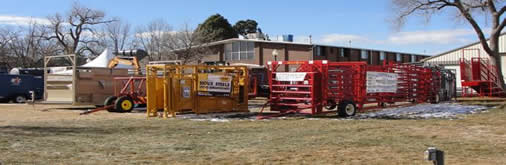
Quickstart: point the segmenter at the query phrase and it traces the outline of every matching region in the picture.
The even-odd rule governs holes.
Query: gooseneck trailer
[[[271,111],[278,111],[282,113],[288,113],[292,112],[313,114],[331,112],[337,112],[341,116],[352,116],[359,111],[365,111],[364,104],[372,104],[376,107],[384,107],[388,104],[394,104],[398,102],[403,102],[420,103],[427,102],[436,103],[444,99],[448,99],[448,93],[454,94],[442,88],[442,84],[455,84],[455,79],[448,78],[447,74],[452,74],[435,67],[425,67],[420,65],[408,64],[385,63],[380,66],[370,66],[365,62],[331,62],[324,60],[316,60],[314,61],[272,61],[267,63],[268,71],[268,78],[270,90],[269,102]]]

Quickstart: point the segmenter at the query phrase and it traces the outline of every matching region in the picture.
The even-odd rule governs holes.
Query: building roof
[[[207,46],[211,46],[216,45],[230,43],[237,41],[256,42],[266,43],[279,44],[289,44],[296,45],[315,46],[335,47],[340,48],[356,49],[365,50],[375,51],[386,52],[390,52],[395,53],[408,54],[424,56],[430,56],[428,55],[422,54],[410,53],[395,51],[379,50],[375,49],[363,48],[356,47],[340,46],[333,45],[317,44],[313,44],[296,42],[276,41],[263,40],[251,39],[244,39],[236,38],[232,38],[230,39],[229,39],[218,41],[213,42],[208,44]]]
[[[429,60],[432,59],[439,57],[452,52],[462,49],[478,44],[480,44],[481,41],[477,41],[475,42],[474,42],[470,44],[469,44],[456,48],[450,50],[430,57],[422,59],[423,60],[420,60],[424,62]],[[501,36],[506,35],[506,32],[499,34],[499,36]]]

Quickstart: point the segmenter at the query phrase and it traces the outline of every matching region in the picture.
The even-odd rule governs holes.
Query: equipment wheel
[[[134,107],[134,105],[133,101],[130,97],[126,96],[120,96],[115,102],[115,108],[116,112],[131,112]]]
[[[440,98],[439,94],[436,94],[433,101],[431,102],[434,104],[438,104],[440,102]]]
[[[354,116],[356,113],[357,109],[355,104],[351,101],[343,101],[339,104],[338,111],[338,115],[343,117]]]
[[[115,104],[115,102],[117,99],[117,97],[115,96],[110,96],[106,98],[104,102],[104,106],[109,106]],[[115,108],[113,107],[111,107],[106,110],[109,112],[115,112]]]

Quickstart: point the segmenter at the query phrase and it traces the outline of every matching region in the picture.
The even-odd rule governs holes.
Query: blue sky
[[[423,19],[415,18],[407,22],[406,26],[399,31],[394,30],[388,20],[391,16],[389,0],[315,0],[311,1],[303,0],[269,0],[244,0],[240,1],[234,0],[160,0],[80,0],[81,4],[88,7],[105,11],[109,17],[119,17],[135,26],[146,24],[155,19],[164,19],[176,29],[187,23],[194,27],[212,14],[219,13],[228,19],[231,24],[242,19],[255,19],[264,32],[272,37],[284,34],[293,34],[298,42],[307,42],[309,34],[313,37],[313,42],[321,44],[349,46],[357,47],[407,52],[411,53],[434,54],[455,48],[476,41],[476,35],[466,22],[456,22],[449,16],[444,15],[433,18],[429,24],[424,23]],[[20,22],[26,17],[38,18],[43,19],[47,16],[57,12],[62,13],[66,12],[74,1],[62,0],[11,0],[2,2],[0,9],[0,24],[11,24]]]

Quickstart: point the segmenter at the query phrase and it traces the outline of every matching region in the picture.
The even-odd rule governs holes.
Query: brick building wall
[[[365,60],[361,56],[363,49],[328,46],[316,46],[308,44],[275,42],[265,41],[246,40],[236,39],[237,40],[231,39],[230,41],[221,43],[214,46],[216,51],[204,57],[201,61],[225,61],[232,63],[244,63],[260,65],[265,65],[269,61],[299,61],[318,60],[341,61],[364,61],[371,65],[381,65],[385,60],[397,62],[397,53],[385,51],[371,50],[365,50],[368,55]],[[241,42],[254,42],[254,56],[252,59],[232,60],[231,58],[225,60],[224,44],[229,44],[233,42]],[[407,63],[411,62],[412,54],[404,54],[400,53],[400,62]],[[415,55],[415,60],[418,61],[429,56]],[[272,56],[275,49],[278,53],[277,57]],[[381,52],[384,52],[385,56],[383,61],[381,59]],[[320,53],[318,54],[316,49],[320,49]],[[288,70],[290,68],[284,68]]]

